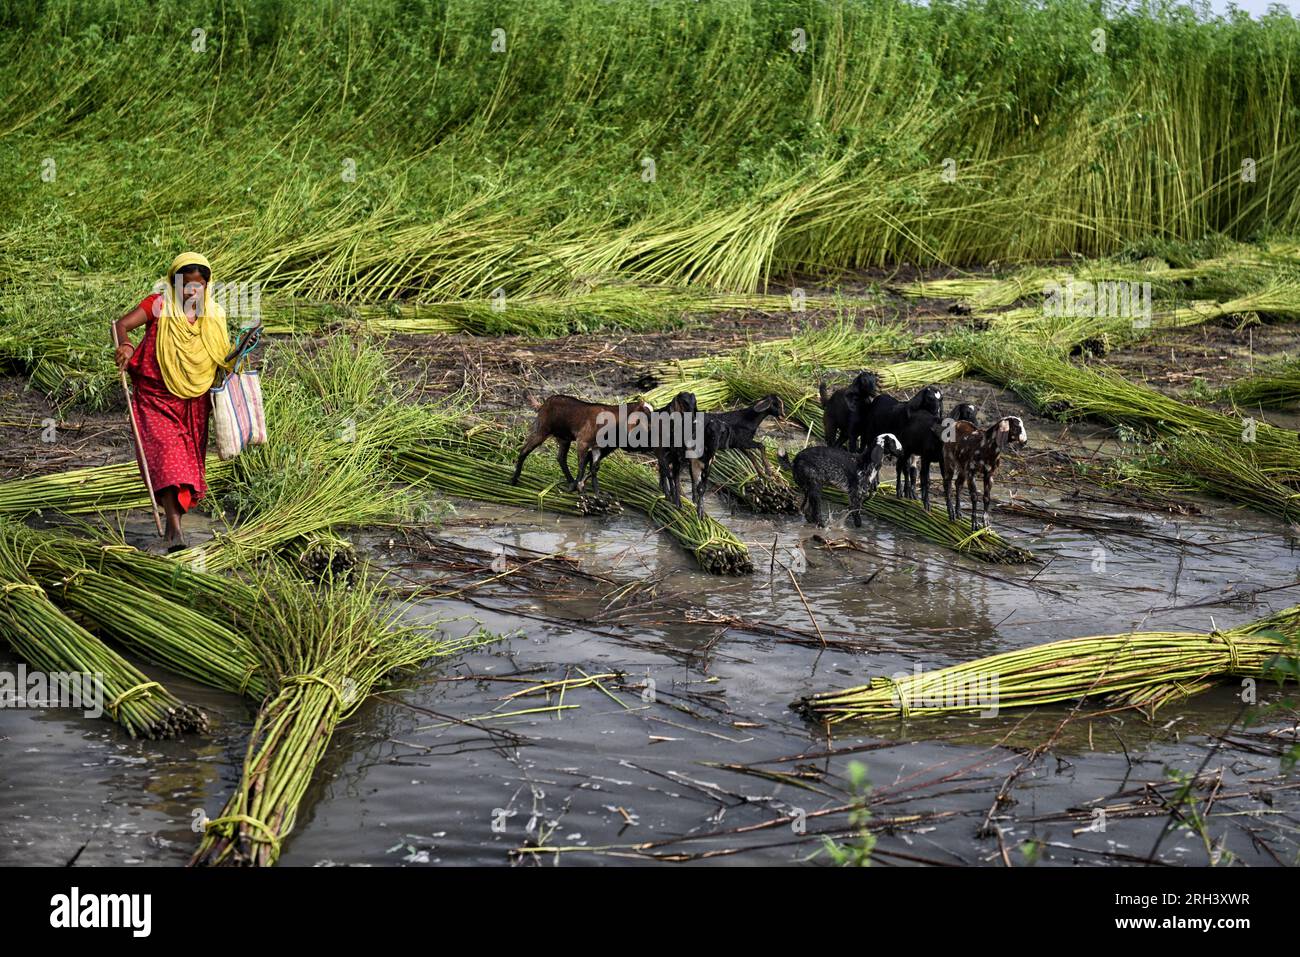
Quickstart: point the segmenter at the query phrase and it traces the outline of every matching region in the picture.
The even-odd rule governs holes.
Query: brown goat
[[[950,520],[957,521],[960,515],[960,494],[963,481],[967,484],[971,500],[971,531],[978,529],[975,478],[978,473],[983,479],[983,499],[984,527],[989,526],[990,499],[993,476],[999,464],[999,456],[1005,449],[1024,447],[1028,438],[1021,418],[1009,415],[983,430],[967,421],[957,421],[952,424],[953,440],[943,442],[942,472],[946,504]]]
[[[526,457],[549,438],[555,438],[558,445],[558,460],[571,491],[582,491],[585,471],[590,468],[592,491],[599,493],[597,471],[601,459],[619,448],[630,447],[647,448],[649,439],[651,407],[644,403],[609,405],[592,403],[566,395],[554,395],[539,404],[529,396],[529,401],[537,411],[537,416],[518,457],[511,482],[517,485]],[[571,445],[577,445],[578,472],[576,480],[568,468],[567,457]]]

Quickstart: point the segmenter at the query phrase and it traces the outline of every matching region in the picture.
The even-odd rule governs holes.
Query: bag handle
[[[240,373],[242,368],[246,368],[249,361],[251,352],[259,345],[263,328],[260,321],[255,325],[250,327],[242,333],[234,348],[227,356],[225,360],[227,364],[233,362],[232,372],[236,374]]]

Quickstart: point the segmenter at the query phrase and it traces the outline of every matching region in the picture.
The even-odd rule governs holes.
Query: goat
[[[960,403],[951,411],[951,418],[956,421],[966,421],[978,425],[977,411],[975,406],[969,403]]]
[[[692,495],[698,517],[703,518],[705,513],[703,503],[714,458],[718,451],[732,447],[731,430],[729,426],[716,418],[711,417],[706,413],[704,417],[702,447],[699,455],[691,460]]]
[[[975,477],[978,472],[983,479],[983,500],[984,526],[989,527],[989,519],[992,478],[998,466],[1000,453],[1010,448],[1021,448],[1027,444],[1028,437],[1021,418],[1008,415],[983,430],[968,422],[957,422],[953,427],[955,433],[953,442],[944,442],[942,464],[945,499],[950,520],[957,521],[960,514],[960,494],[962,481],[967,483],[971,500],[971,531],[978,529]]]
[[[902,429],[895,434],[903,449],[903,456],[907,463],[905,498],[917,499],[917,485],[920,484],[920,497],[926,511],[930,511],[930,468],[933,463],[942,463],[944,443],[953,439],[952,425],[957,421],[976,422],[974,407],[966,402],[954,408],[952,417],[941,419],[925,409],[909,411]]]
[[[794,482],[803,493],[804,499],[801,507],[806,521],[824,527],[826,523],[821,508],[821,494],[824,486],[831,485],[847,492],[855,526],[861,528],[861,506],[863,498],[873,494],[878,484],[883,460],[886,455],[900,456],[902,451],[897,439],[889,434],[882,434],[870,448],[860,453],[853,453],[840,447],[818,446],[803,449],[791,463],[783,454],[782,461],[791,465]]]
[[[683,391],[678,393],[664,408],[654,413],[653,450],[657,461],[660,489],[673,500],[675,506],[681,506],[680,485],[681,470],[692,448],[699,456],[701,441],[696,435],[700,422],[698,416],[696,398],[693,393]]]
[[[863,370],[850,385],[828,394],[826,380],[819,382],[819,402],[823,409],[824,438],[827,445],[832,447],[847,446],[850,452],[860,451],[855,446],[860,442],[859,423],[865,406],[879,391],[878,377],[872,372]]]
[[[571,491],[582,491],[584,482],[584,472],[589,466],[592,491],[599,494],[597,471],[600,459],[620,448],[649,448],[648,432],[653,409],[644,402],[613,405],[591,403],[571,396],[556,394],[538,404],[530,395],[529,401],[537,411],[537,415],[516,462],[511,484],[517,485],[526,457],[549,438],[555,438],[559,447],[558,460]],[[568,450],[573,443],[577,445],[578,473],[576,480],[570,472],[567,462]]]
[[[926,411],[942,420],[942,394],[936,385],[927,385],[905,403],[885,394],[876,395],[865,409],[859,424],[861,439],[860,448],[869,448],[881,434],[890,434],[896,437],[905,430],[908,416],[914,411]],[[907,456],[899,456],[897,462],[895,492],[897,497],[903,497],[906,488],[905,473]]]
[[[765,475],[770,476],[771,471],[762,447],[755,439],[758,428],[769,415],[780,419],[785,417],[784,403],[778,395],[768,395],[748,407],[723,413],[703,413],[704,436],[700,456],[691,460],[692,491],[699,517],[704,516],[703,499],[708,487],[708,478],[713,459],[717,452],[727,449],[738,450],[747,455]]]

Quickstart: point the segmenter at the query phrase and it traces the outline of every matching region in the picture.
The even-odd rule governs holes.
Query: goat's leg
[[[991,504],[991,497],[992,475],[991,471],[985,470],[983,477],[983,524],[986,528],[991,526],[990,512]]]
[[[812,489],[807,494],[811,510],[811,515],[809,521],[820,527],[825,527],[825,521],[822,512],[819,490]]]
[[[661,493],[667,497],[672,498],[672,485],[670,472],[671,466],[670,454],[660,449],[656,454],[656,459],[658,482]]]
[[[531,431],[517,459],[511,481],[511,485],[517,485],[524,462],[528,455],[544,442],[547,436]]]
[[[681,507],[681,474],[683,466],[683,460],[680,455],[674,454],[670,460],[670,481],[672,488],[672,494],[675,506]]]
[[[656,454],[660,488],[662,493],[673,502],[675,506],[680,506],[680,461],[674,449],[661,449]]]
[[[953,493],[953,503],[950,507],[950,519],[955,522],[960,520],[961,512],[961,506],[960,502],[962,486],[964,481],[964,476],[959,471],[952,477]]]
[[[568,464],[568,455],[571,444],[571,440],[557,440],[559,447],[557,459],[566,480],[571,488],[576,487],[576,481],[570,471]]]
[[[598,465],[603,456],[600,449],[593,449],[591,454],[590,475],[593,494],[599,495],[600,491],[598,485]]]
[[[700,518],[704,518],[704,510],[703,501],[706,488],[705,484],[707,477],[706,460],[702,457],[690,459],[689,468],[692,484],[692,498],[695,504],[697,514]]]
[[[944,493],[946,510],[949,521],[956,521],[955,517],[953,497],[953,491],[951,477],[944,478]]]
[[[931,509],[930,494],[930,475],[931,463],[929,459],[923,457],[919,476],[921,495],[924,510],[928,513]]]
[[[709,488],[709,483],[711,472],[711,468],[713,459],[710,457],[704,461],[701,469],[701,473],[699,487],[699,492],[696,502],[697,514],[701,519],[705,517],[704,502],[705,496]]]
[[[967,478],[968,490],[971,502],[971,530],[974,531],[978,530],[977,519],[978,499],[976,491],[974,470],[972,468],[967,474]]]
[[[896,473],[895,490],[896,498],[903,498],[906,492],[905,467],[906,457],[901,455],[896,460]]]
[[[578,447],[578,467],[577,476],[570,491],[583,492],[584,475],[588,467],[591,463],[593,449],[580,441]],[[592,467],[594,473],[594,464]]]
[[[852,510],[854,526],[858,528],[862,527],[861,509],[862,505],[862,489],[860,483],[854,483],[849,494],[850,506]]]
[[[857,454],[867,449],[874,440],[874,436],[870,440],[866,430],[866,424],[859,418],[855,416],[851,421],[848,433],[849,440],[848,444],[849,450]]]

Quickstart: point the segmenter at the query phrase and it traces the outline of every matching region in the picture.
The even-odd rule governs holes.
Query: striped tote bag
[[[210,389],[212,416],[212,429],[215,435],[218,456],[222,461],[234,458],[248,446],[264,444],[267,440],[259,371],[241,367],[246,363],[242,363],[226,376],[221,386]]]

